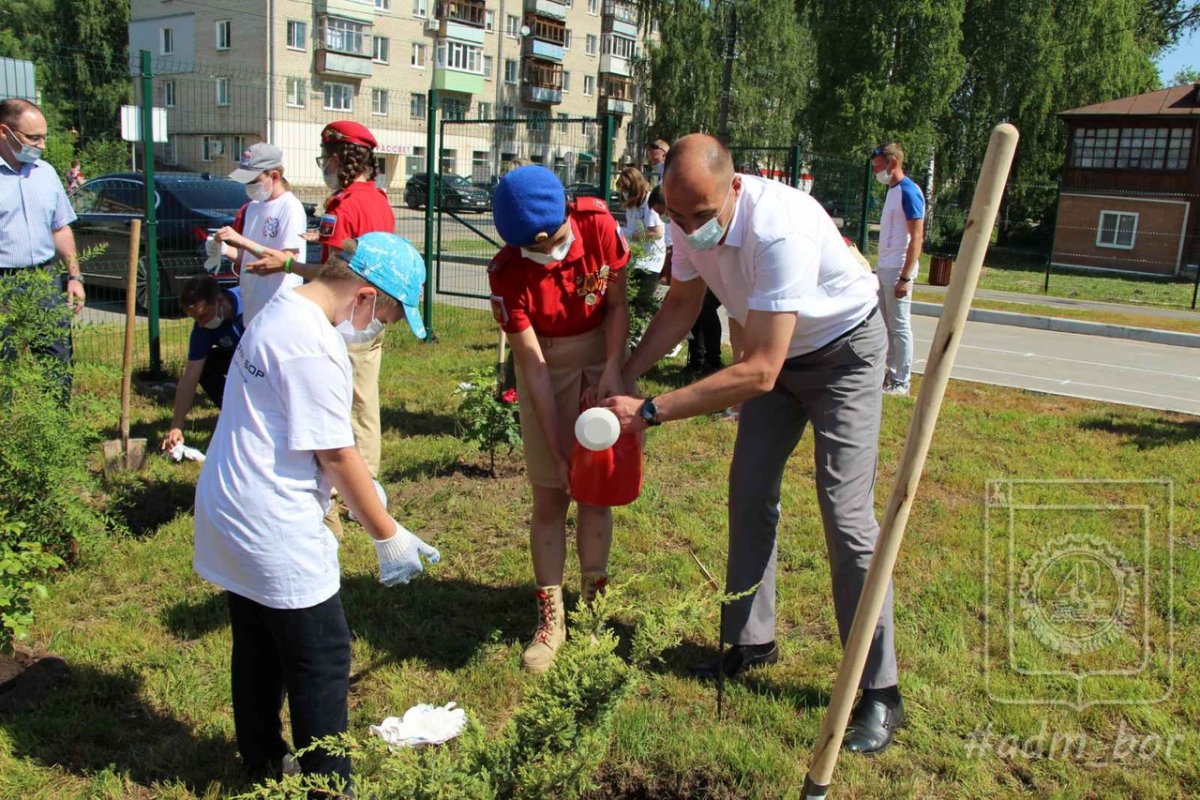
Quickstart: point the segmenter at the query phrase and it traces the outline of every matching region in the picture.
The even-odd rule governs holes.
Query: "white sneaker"
[[[906,397],[910,395],[910,390],[908,386],[897,384],[891,384],[883,389],[883,394],[893,396],[902,396]]]
[[[674,347],[666,356],[666,358],[670,358],[672,359],[679,355],[682,349],[682,342]]]

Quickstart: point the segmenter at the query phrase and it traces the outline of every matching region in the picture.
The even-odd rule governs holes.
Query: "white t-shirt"
[[[796,312],[797,322],[787,357],[814,351],[861,323],[877,305],[878,280],[858,264],[830,217],[814,198],[782,183],[755,176],[741,175],[742,188],[723,244],[706,251],[694,251],[682,231],[674,235],[672,276],[681,282],[701,277],[737,322],[745,327],[749,310]]]
[[[352,373],[344,342],[318,306],[289,289],[276,295],[242,337],[230,367],[222,410],[196,489],[194,532],[194,568],[201,577],[227,590],[272,608],[305,609],[326,600],[339,590],[338,541],[322,521],[330,502],[331,484],[324,480],[314,451],[354,446],[351,424]]]
[[[648,197],[639,207],[626,209],[626,214],[623,232],[627,240],[632,240],[634,235],[643,233],[651,228],[664,225],[662,218],[650,206]],[[646,248],[646,255],[630,265],[632,268],[654,273],[661,273],[665,262],[666,243],[663,238],[651,240],[643,240],[638,243]]]
[[[295,262],[304,263],[307,245],[302,236],[306,229],[306,215],[300,201],[290,191],[273,200],[250,202],[246,207],[242,232],[244,236],[258,244],[277,250],[297,250]],[[298,275],[280,272],[268,275],[242,274],[240,281],[244,306],[244,320],[247,327],[273,296],[285,287],[291,288],[302,284],[303,279]],[[242,257],[243,264],[256,260],[253,253],[245,252]]]
[[[916,183],[906,176],[894,186],[888,189],[884,205],[882,210],[877,268],[885,270],[899,270],[903,268],[911,236],[907,225],[907,221],[924,218],[925,207],[924,197]]]

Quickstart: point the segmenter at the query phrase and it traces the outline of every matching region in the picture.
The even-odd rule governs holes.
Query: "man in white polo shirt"
[[[733,647],[693,671],[704,676],[735,675],[752,666],[776,662],[775,627],[776,530],[780,515],[780,487],[786,463],[810,421],[814,429],[816,487],[831,565],[835,611],[844,645],[879,533],[873,507],[886,333],[877,311],[877,280],[857,263],[831,219],[814,199],[781,183],[735,173],[729,151],[714,137],[695,133],[674,143],[667,157],[664,184],[674,246],[671,290],[622,373],[628,387],[689,330],[703,303],[706,283],[743,330],[741,360],[696,383],[654,398],[617,397],[604,402],[630,431],[743,404],[730,473],[727,591],[737,595],[759,584],[755,593],[725,607],[722,635]],[[844,742],[848,750],[873,754],[885,750],[903,719],[893,639],[892,595],[889,589],[862,679],[863,696],[855,708]]]

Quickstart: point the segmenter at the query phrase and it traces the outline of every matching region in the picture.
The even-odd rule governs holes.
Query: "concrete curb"
[[[1093,322],[1055,317],[1022,314],[984,309],[971,309],[967,318],[972,321],[1052,331],[1139,341],[1185,347],[1200,348],[1200,334],[1196,334]],[[942,304],[913,301],[912,313],[941,318]]]

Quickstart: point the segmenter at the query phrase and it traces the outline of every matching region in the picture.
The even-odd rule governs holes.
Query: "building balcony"
[[[326,14],[369,24],[374,20],[374,10],[372,6],[353,0],[314,0],[313,5],[314,11],[318,16]]]
[[[562,62],[565,56],[565,48],[561,45],[530,36],[523,39],[522,50],[524,56],[542,59],[558,63]]]
[[[602,55],[600,61],[599,72],[627,77],[632,77],[632,71],[628,60],[614,55]]]
[[[521,99],[523,102],[539,104],[556,105],[562,103],[562,89],[549,86],[538,86],[530,84],[522,84],[521,89]]]
[[[315,70],[318,74],[337,77],[368,78],[372,75],[372,60],[370,55],[364,56],[339,52],[331,49],[318,49],[316,53]]]
[[[443,0],[437,4],[437,17],[442,20],[482,29],[485,25],[486,13],[485,0]]]
[[[433,88],[442,91],[449,91],[467,94],[479,94],[483,92],[485,87],[485,77],[479,73],[470,72],[450,67],[444,67],[434,66]]]
[[[605,114],[624,116],[632,114],[634,103],[630,100],[614,97],[602,97],[600,101],[600,113]]]
[[[525,10],[545,17],[561,21],[565,21],[567,17],[568,8],[564,3],[556,2],[556,0],[526,0],[525,6]]]
[[[485,30],[482,26],[478,27],[446,19],[442,20],[439,32],[439,38],[465,42],[480,46],[484,43]]]
[[[631,24],[636,28],[638,21],[638,13],[635,3],[624,0],[605,0],[603,7],[603,13],[605,17],[610,17],[625,23]]]

